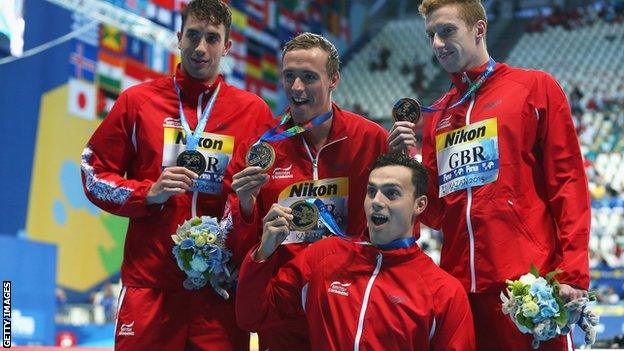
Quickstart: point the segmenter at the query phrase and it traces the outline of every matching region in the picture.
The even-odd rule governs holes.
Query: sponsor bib
[[[348,206],[348,197],[349,181],[347,177],[335,178],[317,180],[311,180],[301,181],[290,185],[280,192],[278,199],[278,203],[283,206],[288,207],[292,204],[298,201],[310,198],[318,198],[326,205],[336,220],[339,227],[345,232],[347,227]],[[315,227],[307,231],[291,231],[282,244],[305,243],[314,242],[319,240],[328,232],[319,220]]]
[[[234,137],[225,135],[215,134],[204,132],[199,140],[197,151],[201,153],[206,161],[205,171],[196,179],[192,191],[197,191],[210,194],[219,194],[221,191],[225,169],[232,156],[234,145]],[[184,131],[180,128],[175,126],[164,126],[164,130],[163,155],[162,168],[176,166],[176,161],[179,155],[186,150],[186,140]]]
[[[436,136],[436,150],[438,170],[439,197],[443,197],[453,192],[471,187],[487,184],[497,180],[499,171],[499,157],[498,142],[497,119],[491,118],[486,120],[447,132]]]

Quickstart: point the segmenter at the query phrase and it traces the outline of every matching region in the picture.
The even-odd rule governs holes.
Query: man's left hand
[[[559,293],[560,297],[565,301],[563,302],[567,302],[583,297],[588,297],[588,293],[586,290],[578,289],[566,284],[560,284],[559,289]]]

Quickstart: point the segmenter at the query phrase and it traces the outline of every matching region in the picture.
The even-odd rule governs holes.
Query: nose
[[[296,77],[294,81],[293,80],[292,90],[299,91],[303,91],[305,86],[302,81],[301,78],[297,77]]]
[[[436,32],[431,40],[431,45],[434,50],[437,49],[444,47],[444,43],[443,41],[437,33]]]
[[[209,45],[208,44],[207,40],[203,37],[201,37],[195,49],[196,52],[201,53],[206,53]]]
[[[372,204],[374,210],[380,210],[384,205],[383,199],[383,195],[381,191],[377,191],[372,199],[371,205]]]

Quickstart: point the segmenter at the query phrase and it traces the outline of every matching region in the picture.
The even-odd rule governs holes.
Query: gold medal
[[[417,123],[420,118],[421,114],[421,107],[420,103],[416,100],[411,98],[402,98],[397,101],[393,107],[392,111],[392,115],[395,122],[400,121],[408,121],[412,123]]]
[[[268,171],[268,170],[273,164],[275,160],[275,152],[272,146],[265,142],[260,142],[252,146],[246,155],[246,164],[248,167],[252,166],[256,166],[261,167],[264,172]]]
[[[299,200],[290,205],[290,207],[292,210],[293,219],[291,229],[297,231],[307,231],[312,229],[316,227],[318,219],[319,212],[316,206],[307,202],[304,200]]]
[[[176,166],[184,167],[194,172],[199,175],[202,175],[206,169],[207,164],[203,154],[196,150],[186,150],[179,154],[176,160]]]

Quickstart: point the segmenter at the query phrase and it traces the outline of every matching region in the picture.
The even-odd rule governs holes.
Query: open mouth
[[[200,65],[203,64],[207,64],[208,62],[208,60],[197,59],[193,58],[192,61],[196,64]]]
[[[389,219],[385,216],[380,214],[372,214],[371,217],[371,221],[376,225],[381,225],[387,222],[388,220]]]
[[[292,96],[291,101],[294,105],[300,106],[305,104],[308,103],[309,99],[303,98],[299,98],[293,97]]]
[[[438,59],[443,60],[450,56],[452,53],[452,51],[448,51],[450,52],[445,52],[441,54],[438,55]]]

